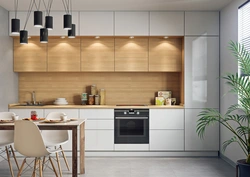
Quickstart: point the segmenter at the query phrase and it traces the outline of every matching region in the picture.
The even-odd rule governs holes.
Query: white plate
[[[67,105],[68,103],[69,102],[65,103],[58,103],[54,102],[55,105]]]

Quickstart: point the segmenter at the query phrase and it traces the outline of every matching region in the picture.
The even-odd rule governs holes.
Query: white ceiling
[[[85,10],[83,11],[108,10],[146,10],[184,10],[188,11],[189,10],[220,10],[228,4],[234,0],[72,0],[72,10],[78,11]],[[0,0],[0,6],[10,11],[14,11],[14,0]],[[62,0],[53,0],[51,11],[60,11],[65,9],[63,5]],[[18,6],[18,11],[27,11],[29,6],[30,0],[18,0],[19,5]],[[43,0],[41,1],[41,10],[44,10]],[[44,0],[47,4],[48,1],[49,0]],[[40,0],[36,0],[37,3]]]

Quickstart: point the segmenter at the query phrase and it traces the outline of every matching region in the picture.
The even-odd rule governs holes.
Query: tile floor
[[[234,168],[221,159],[217,158],[131,158],[127,157],[123,158],[114,157],[110,158],[98,158],[90,157],[86,159],[86,174],[78,176],[83,177],[235,177],[235,168]],[[7,161],[2,161],[0,164],[0,177],[10,177]],[[44,177],[53,177],[55,176],[51,170],[46,169],[44,173]],[[71,173],[66,170],[63,170],[63,177],[71,177]],[[25,177],[31,176],[31,170],[28,170],[25,174],[21,176]],[[17,174],[17,168],[13,162],[14,173]],[[62,168],[66,169],[63,161],[61,161]],[[22,158],[18,158],[21,165]],[[69,162],[72,160],[68,158]]]

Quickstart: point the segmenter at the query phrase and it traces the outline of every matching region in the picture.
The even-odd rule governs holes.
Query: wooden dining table
[[[78,174],[78,159],[77,155],[78,151],[78,128],[79,126],[80,150],[80,159],[79,157],[80,169],[79,174],[84,174],[85,172],[85,119],[76,119],[78,120],[64,122],[48,123],[47,123],[43,121],[35,121],[40,130],[71,130],[72,132],[72,177],[76,177]],[[0,123],[0,130],[14,130],[14,123]]]

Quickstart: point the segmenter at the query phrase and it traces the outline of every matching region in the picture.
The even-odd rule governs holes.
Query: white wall
[[[238,39],[238,7],[246,1],[246,0],[237,0],[233,1],[227,6],[221,10],[220,19],[220,75],[222,75],[228,72],[237,72],[237,62],[228,49],[228,44],[230,40],[235,41],[239,40]],[[229,94],[231,93],[224,95],[228,92],[229,88],[225,83],[224,80],[221,80],[220,85],[220,109],[221,113],[225,113],[228,107],[233,104],[237,103],[237,96],[235,95]],[[241,158],[246,158],[240,148],[235,144],[231,144],[227,149],[224,154],[224,156],[225,156],[234,162]],[[221,126],[220,133],[220,142],[221,146],[224,141],[229,139],[232,137],[230,133],[225,128]]]
[[[9,25],[8,20],[8,11],[3,8],[0,5],[0,27],[1,25],[0,32],[0,111],[8,111],[8,104],[10,103],[14,103],[18,101],[18,74],[13,72],[13,41],[11,37],[9,37],[9,33],[8,29]]]

